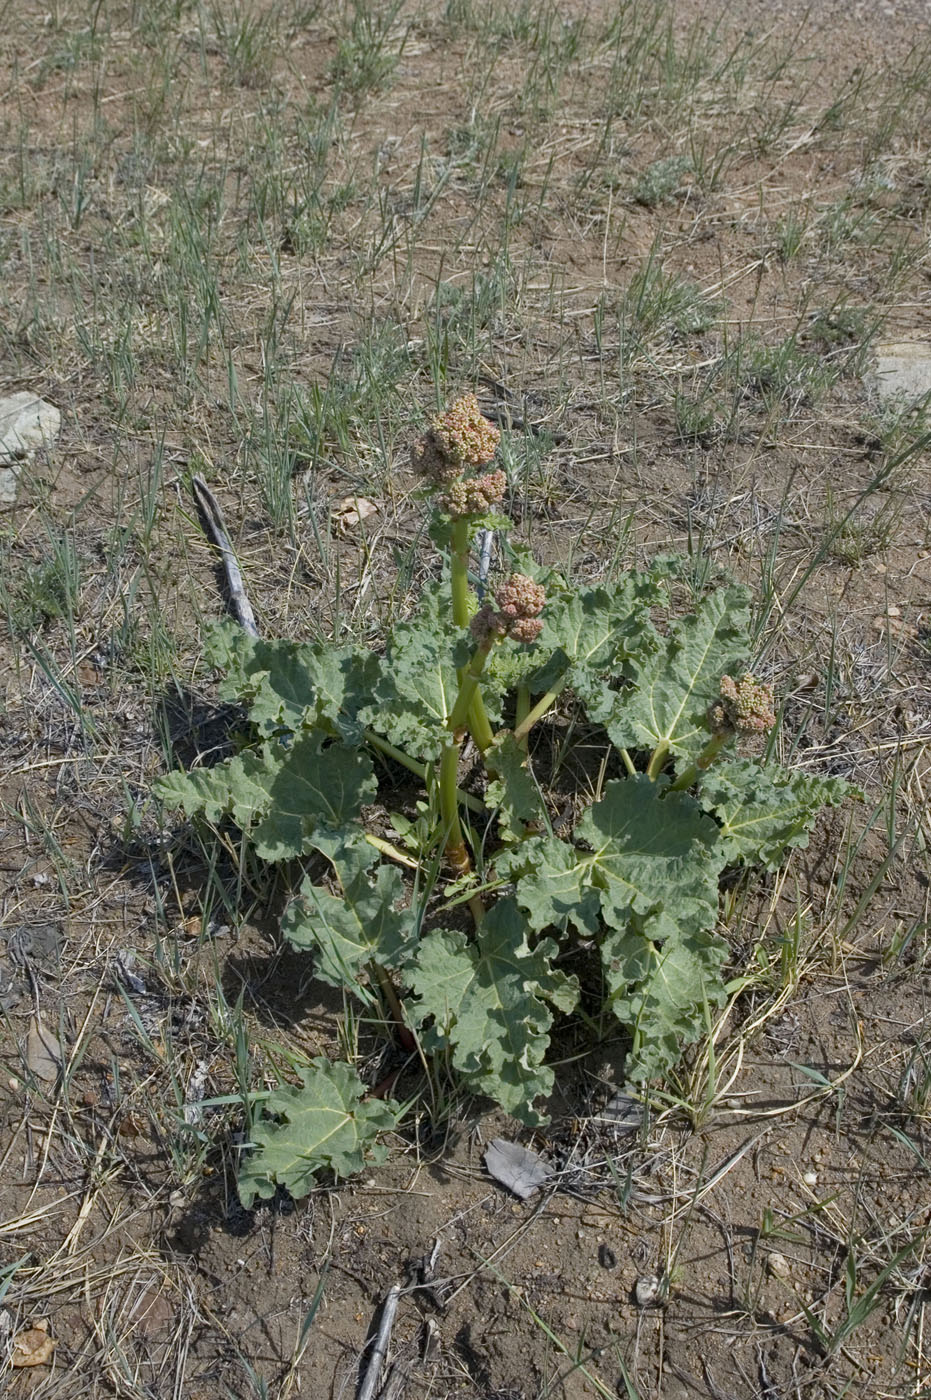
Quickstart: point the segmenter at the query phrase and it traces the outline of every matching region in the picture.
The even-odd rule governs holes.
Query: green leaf
[[[544,822],[546,817],[545,807],[537,785],[529,768],[527,755],[515,741],[512,734],[506,733],[491,746],[486,755],[486,761],[497,772],[497,777],[488,784],[485,797],[486,805],[497,809],[499,824],[504,837],[516,838],[521,835],[525,824],[532,822]]]
[[[281,860],[306,852],[314,829],[321,824],[329,828],[339,828],[356,818],[364,805],[373,800],[378,788],[371,760],[365,752],[335,743],[324,746],[323,736],[317,731],[300,736],[286,751],[286,757],[269,786],[269,805],[266,813],[252,833],[257,855],[269,861]]]
[[[719,697],[720,678],[743,667],[748,652],[749,592],[739,585],[729,585],[703,598],[693,613],[675,622],[657,650],[633,657],[626,671],[631,685],[619,693],[608,690],[594,691],[589,687],[583,698],[590,718],[605,725],[612,741],[620,748],[655,748],[662,744],[675,754],[694,757],[709,739],[707,717],[710,705]]]
[[[575,832],[593,848],[591,879],[599,888],[605,931],[600,947],[613,1012],[633,1035],[631,1078],[644,1080],[664,1072],[678,1060],[683,1045],[697,1039],[703,1028],[703,1007],[724,997],[719,970],[727,955],[726,945],[712,933],[717,918],[719,874],[724,862],[717,829],[689,794],[668,791],[668,782],[640,775],[607,784],[605,798],[587,812]]]
[[[630,657],[656,648],[660,640],[650,619],[650,608],[663,600],[664,595],[652,575],[631,571],[612,584],[564,594],[548,601],[543,613],[544,628],[537,646],[541,654],[551,653],[550,660],[536,670],[528,682],[534,694],[546,691],[568,672],[568,683],[583,697],[593,687],[604,688],[600,677],[621,671]]]
[[[305,878],[298,896],[289,906],[282,921],[282,933],[295,948],[314,951],[316,976],[331,985],[353,989],[367,964],[374,962],[385,968],[398,967],[408,959],[416,944],[415,920],[410,910],[395,910],[405,893],[402,877],[394,867],[379,866],[373,883],[366,872],[357,873],[345,883],[343,896],[334,896]]]
[[[724,862],[715,824],[704,814],[699,803],[686,793],[669,793],[666,781],[653,783],[643,775],[607,783],[605,799],[591,808],[576,827],[575,836],[593,848],[589,852],[553,837],[531,837],[497,858],[497,872],[516,882],[516,897],[534,929],[565,928],[569,921],[584,935],[596,935],[602,918],[609,925],[623,925],[630,915],[665,912],[671,917],[705,927],[713,925],[717,908],[717,879]]]
[[[603,918],[609,926],[623,927],[632,915],[663,914],[677,924],[703,928],[713,927],[717,915],[719,874],[724,864],[716,827],[691,795],[668,791],[665,781],[652,782],[643,774],[607,783],[603,800],[589,809],[577,826],[575,836],[593,847],[589,878],[599,888]]]
[[[215,823],[230,815],[243,831],[249,832],[259,856],[274,862],[304,853],[312,847],[311,836],[317,824],[336,829],[357,817],[363,805],[372,799],[377,787],[370,758],[364,752],[328,741],[319,730],[304,733],[291,744],[268,743],[207,770],[169,774],[155,785],[156,793],[166,805],[180,806],[189,817],[200,814]]]
[[[705,1030],[704,1006],[720,1004],[724,996],[720,973],[728,951],[723,941],[708,933],[686,925],[681,928],[665,919],[632,920],[627,927],[610,931],[601,943],[601,954],[613,1013],[631,1031],[633,1043],[625,1073],[636,1083],[662,1075],[678,1062],[684,1046],[696,1041]]]
[[[427,1049],[450,1047],[452,1062],[475,1090],[490,1097],[523,1122],[533,1124],[543,1121],[533,1101],[552,1090],[553,1071],[542,1063],[548,1046],[552,1015],[550,1005],[570,1011],[579,995],[576,982],[550,965],[558,946],[548,939],[531,949],[527,942],[527,927],[513,899],[502,900],[489,911],[471,943],[459,932],[438,929],[422,938],[411,983],[419,998],[417,1011],[421,1024],[432,1017],[434,1023],[423,1035]]]
[[[410,753],[431,760],[437,759],[451,739],[447,726],[458,691],[457,667],[468,661],[469,651],[465,633],[454,629],[439,616],[431,617],[428,610],[426,616],[396,626],[392,631],[371,702],[359,712],[362,722]]]
[[[396,1126],[400,1111],[398,1104],[375,1099],[362,1100],[367,1088],[349,1065],[319,1057],[300,1067],[301,1086],[280,1086],[264,1100],[262,1116],[252,1129],[252,1151],[243,1162],[238,1177],[238,1189],[243,1205],[249,1209],[256,1199],[270,1199],[281,1186],[297,1199],[308,1194],[314,1187],[316,1174],[323,1168],[342,1178],[360,1171],[367,1162],[383,1160],[387,1150],[375,1141],[378,1134]]]
[[[512,850],[499,854],[496,861],[497,873],[516,882],[515,899],[525,911],[532,928],[538,932],[550,927],[563,930],[570,921],[581,934],[592,936],[598,931],[600,920],[599,896],[591,881],[592,856],[555,837],[529,837]]]
[[[577,825],[575,836],[592,848],[588,852],[552,838],[531,838],[498,859],[498,869],[517,881],[515,897],[536,929],[573,922],[581,933],[598,936],[614,1013],[633,1033],[637,1076],[648,1078],[676,1063],[679,1045],[697,1037],[703,1024],[699,1016],[705,1000],[715,1002],[722,994],[719,972],[727,947],[711,934],[717,915],[719,872],[724,862],[716,826],[689,794],[669,792],[665,780],[654,783],[642,775],[608,783],[603,800],[591,808]]]
[[[369,871],[379,858],[378,852],[366,838],[365,830],[360,824],[333,828],[320,824],[315,827],[309,844],[332,862],[343,889],[359,876]]]
[[[721,825],[720,839],[727,863],[761,864],[770,871],[777,869],[787,848],[807,846],[810,832],[820,807],[837,805],[857,790],[841,779],[820,777],[771,765],[765,767],[750,759],[740,758],[714,765],[700,780],[699,799],[705,809],[714,813]]]
[[[230,623],[212,629],[208,647],[212,662],[227,672],[222,695],[248,704],[250,720],[264,737],[308,727],[319,727],[357,742],[362,728],[357,719],[358,710],[369,701],[379,671],[377,658],[365,648],[255,639]]]
[[[188,773],[175,771],[157,780],[153,786],[154,793],[166,807],[179,808],[189,817],[202,815],[210,822],[217,823],[229,815],[242,829],[247,830],[256,816],[266,810],[269,801],[268,788],[280,766],[282,751],[279,746],[266,745],[257,751],[250,750],[209,768],[195,769]]]

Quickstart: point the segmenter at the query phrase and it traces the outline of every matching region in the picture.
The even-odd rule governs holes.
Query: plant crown
[[[629,1036],[627,1078],[643,1083],[669,1072],[727,994],[728,943],[719,927],[719,881],[735,865],[775,870],[790,847],[805,846],[815,815],[852,791],[844,781],[791,770],[737,748],[775,725],[772,690],[748,673],[749,593],[729,580],[702,594],[685,615],[675,616],[671,591],[683,567],[670,558],[581,590],[512,550],[516,567],[480,606],[469,571],[472,536],[480,526],[503,527],[504,472],[487,470],[500,436],[469,394],[435,419],[411,456],[435,505],[433,534],[444,554],[443,577],[425,587],[417,614],[392,626],[379,653],[364,646],[254,639],[228,623],[212,634],[212,659],[225,674],[225,694],[245,704],[253,736],[235,756],[210,768],[173,772],[158,783],[159,798],[194,819],[236,823],[265,862],[300,862],[304,872],[282,919],[283,937],[313,957],[317,977],[372,1004],[379,999],[417,1038],[422,1055],[444,1057],[463,1083],[530,1125],[541,1123],[555,1076],[547,1059],[554,1019],[591,1000],[591,959],[600,963],[598,995]],[[376,1138],[398,1121],[399,1104],[372,1098],[351,1066],[317,1059],[300,1067],[300,1085],[282,1085],[265,1099],[239,1179],[245,1204],[283,1188],[306,1194],[321,1168],[346,1176],[381,1149]],[[557,702],[607,741],[617,775],[571,795],[572,827],[558,824],[551,788],[553,746],[536,740]],[[372,828],[386,829],[379,783],[399,763],[424,781],[416,819],[392,818],[402,849]],[[483,763],[465,779],[461,757],[468,739]]]

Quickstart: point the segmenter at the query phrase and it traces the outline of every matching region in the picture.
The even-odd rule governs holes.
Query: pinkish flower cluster
[[[493,458],[500,439],[500,432],[481,414],[476,396],[469,394],[458,398],[446,412],[434,419],[431,429],[436,445],[449,461],[456,463],[460,467],[480,467]]]
[[[710,716],[711,728],[718,733],[734,732],[749,734],[760,734],[768,732],[776,722],[774,711],[774,696],[772,687],[758,681],[747,671],[738,680],[726,675],[721,679],[720,686],[721,699],[712,706]]]
[[[488,645],[492,638],[505,635],[518,642],[531,643],[539,636],[543,625],[539,618],[545,603],[545,589],[525,575],[513,574],[495,591],[496,607],[486,603],[475,616],[470,625],[473,637],[481,645]]]
[[[507,486],[507,477],[503,471],[495,471],[476,477],[454,480],[440,498],[440,505],[447,515],[455,517],[484,514],[502,503]]]
[[[446,412],[434,418],[426,435],[413,446],[411,458],[414,469],[436,484],[455,483],[465,469],[482,467],[493,458],[500,438],[500,432],[481,414],[476,396],[469,394],[456,399]]]

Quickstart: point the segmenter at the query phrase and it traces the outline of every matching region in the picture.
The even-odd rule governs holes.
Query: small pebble
[[[788,1279],[790,1272],[788,1261],[785,1256],[777,1252],[772,1252],[767,1257],[767,1266],[770,1274],[777,1279],[784,1281]]]
[[[816,1186],[818,1182],[818,1174],[812,1170],[803,1174],[803,1180],[804,1184],[810,1187]]]
[[[662,1280],[657,1274],[648,1276],[639,1276],[636,1282],[634,1293],[637,1306],[643,1308],[656,1304],[662,1297]]]

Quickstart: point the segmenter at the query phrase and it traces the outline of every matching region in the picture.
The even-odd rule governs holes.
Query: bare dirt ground
[[[931,1071],[928,990],[931,489],[923,404],[880,402],[868,377],[878,342],[931,340],[928,245],[931,46],[927,4],[375,4],[68,3],[7,9],[0,39],[0,391],[34,390],[62,410],[61,438],[27,470],[1,525],[0,999],[0,1393],[49,1399],[351,1396],[387,1288],[404,1283],[384,1395],[524,1400],[561,1396],[832,1400],[931,1396],[927,1335]],[[424,1108],[371,1175],[246,1213],[234,1192],[242,1093],[273,1079],[277,1052],[352,1054],[375,1080],[391,1054],[276,936],[283,889],[230,840],[172,826],[149,796],[165,767],[225,752],[235,723],[202,656],[204,624],[224,611],[218,571],[190,499],[190,473],[203,471],[224,507],[264,632],[377,638],[412,601],[431,561],[406,450],[436,402],[471,387],[504,428],[512,511],[533,550],[587,582],[671,548],[751,582],[767,620],[760,662],[783,701],[781,758],[856,781],[865,796],[828,818],[779,875],[734,891],[721,916],[744,987],[631,1128],[604,1112],[625,1079],[621,1037],[580,1052],[568,1032],[550,1128],[536,1135],[461,1099],[435,1120]],[[558,1169],[553,1189],[521,1204],[487,1177],[481,1154],[497,1134],[529,1141]],[[29,1037],[38,1005],[64,1067],[44,1077]],[[362,529],[340,530],[340,501],[356,494],[378,506]],[[431,1285],[416,1269],[440,1245]]]

